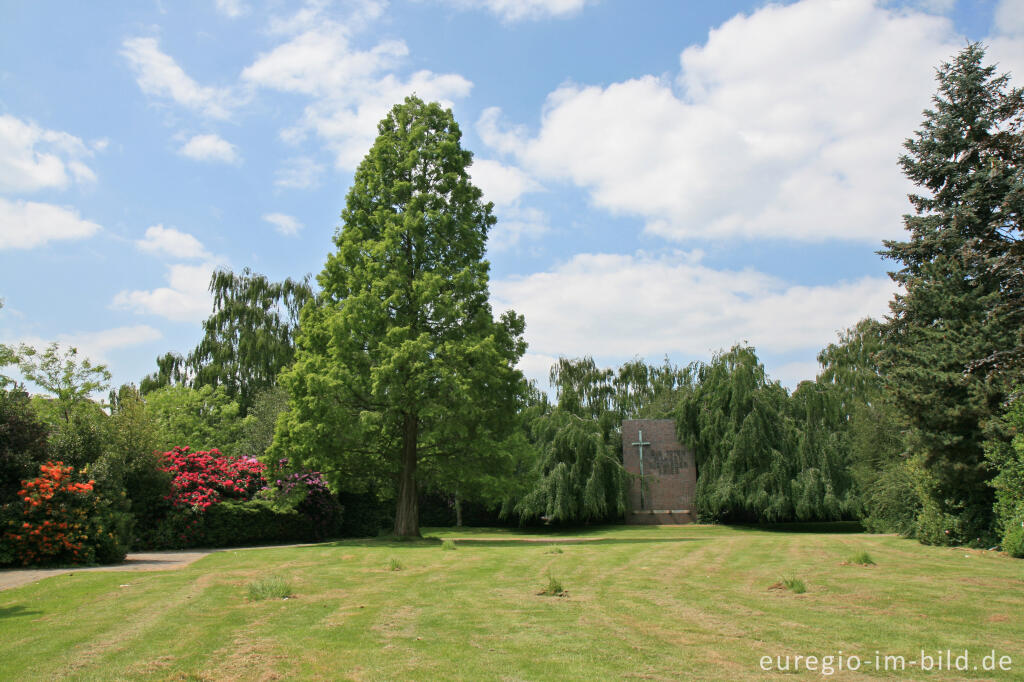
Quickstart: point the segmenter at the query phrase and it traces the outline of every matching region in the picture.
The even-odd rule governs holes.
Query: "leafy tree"
[[[913,534],[920,505],[918,498],[920,463],[907,456],[904,449],[904,427],[900,420],[884,377],[879,359],[886,338],[883,324],[869,318],[840,333],[838,342],[830,344],[819,353],[818,360],[822,368],[816,383],[828,392],[837,403],[834,421],[825,432],[834,434],[836,450],[845,450],[848,459],[845,466],[855,486],[856,503],[851,500],[867,530],[875,532]]]
[[[1003,418],[1005,428],[1014,435],[1009,442],[992,440],[986,443],[986,457],[997,472],[990,484],[995,490],[996,502],[994,507],[997,530],[1001,536],[1003,549],[1014,556],[1024,558],[1024,398],[1018,398],[1012,404]]]
[[[901,265],[891,276],[906,291],[892,301],[883,353],[897,409],[909,425],[908,447],[923,458],[922,510],[916,527],[920,540],[931,543],[988,542],[992,531],[992,488],[986,484],[992,475],[982,455],[986,427],[999,412],[1011,377],[997,372],[971,372],[978,364],[1014,348],[1020,336],[1022,311],[1006,304],[1021,292],[1018,280],[1007,278],[999,259],[1020,248],[1021,162],[1024,101],[1021,90],[1009,88],[1008,76],[996,76],[994,66],[983,66],[984,49],[973,43],[938,69],[938,91],[920,129],[905,144],[908,153],[899,160],[905,173],[923,192],[909,197],[916,213],[904,217],[909,241],[886,241],[883,256]]]
[[[213,388],[209,386],[196,389],[179,385],[165,387],[149,393],[145,398],[145,414],[156,427],[158,448],[164,450],[187,446],[194,450],[207,450],[218,449],[226,455],[236,456],[243,454],[241,444],[246,423],[241,417],[238,404],[229,397],[224,387]]]
[[[417,467],[426,459],[459,458],[476,444],[496,441],[511,430],[525,381],[515,365],[525,349],[522,318],[509,311],[495,323],[488,300],[488,263],[483,259],[487,234],[495,219],[480,190],[471,183],[467,170],[472,154],[460,148],[461,133],[450,111],[410,96],[378,125],[379,136],[356,172],[334,241],[336,246],[318,279],[323,293],[303,309],[294,366],[280,377],[291,396],[291,410],[281,418],[273,451],[324,471],[350,488],[389,475],[397,484],[396,535],[418,536]]]
[[[17,364],[18,359],[15,349],[4,344],[0,344],[0,368]],[[4,374],[0,374],[0,389],[3,389],[10,385],[15,384],[14,380]],[[0,299],[0,310],[4,305],[3,299]]]
[[[753,349],[748,346],[734,346],[730,351],[717,354],[710,363],[697,367],[695,388],[680,399],[677,418],[677,430],[685,444],[694,450],[698,475],[696,503],[701,519],[719,521],[777,521],[794,518],[794,507],[789,483],[799,470],[792,459],[795,435],[792,419],[787,415],[788,397],[786,390],[778,382],[769,380]]]
[[[619,449],[608,442],[598,420],[582,418],[563,408],[535,419],[531,432],[531,438],[538,449],[538,456],[532,476],[535,480],[529,492],[515,503],[513,513],[525,521],[542,518],[557,522],[578,522],[612,520],[621,517],[626,511],[629,476],[622,467]]]
[[[70,347],[62,352],[58,343],[51,343],[43,353],[22,343],[18,350],[18,362],[21,373],[28,380],[36,384],[55,398],[59,406],[61,418],[66,422],[70,423],[76,407],[90,401],[90,394],[107,389],[111,374],[105,365],[93,365],[88,358],[78,362],[78,348]]]
[[[204,323],[205,336],[184,361],[193,387],[224,386],[228,396],[238,402],[243,415],[248,413],[258,393],[275,385],[279,372],[291,363],[294,352],[293,337],[298,324],[299,312],[312,295],[308,280],[295,281],[289,278],[281,282],[271,282],[264,276],[245,268],[241,274],[222,269],[213,273],[209,287],[214,296],[213,312]]]
[[[167,499],[171,492],[171,478],[162,468],[158,450],[161,446],[160,429],[153,410],[147,411],[145,401],[139,389],[131,384],[125,384],[110,393],[110,411],[104,453],[90,470],[97,481],[98,487],[113,498],[119,490],[127,495],[127,509],[136,520],[136,528],[153,529],[171,507]]]
[[[143,395],[164,387],[176,385],[184,385],[188,384],[186,373],[185,358],[178,353],[168,352],[156,359],[158,368],[156,372],[143,378],[140,384],[140,390]]]
[[[258,458],[262,458],[272,444],[274,433],[279,415],[288,409],[288,393],[283,387],[275,386],[260,391],[256,394],[243,427],[242,449],[245,453]]]
[[[48,429],[32,408],[29,397],[24,391],[0,389],[0,506],[12,500],[20,486],[21,481],[32,476],[38,471],[38,466],[46,460]]]

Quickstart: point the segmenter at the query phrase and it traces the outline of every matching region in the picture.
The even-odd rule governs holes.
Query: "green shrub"
[[[404,565],[396,558],[391,558],[389,561],[389,570],[394,571],[399,571],[404,569]]]
[[[14,501],[23,480],[33,477],[38,471],[38,466],[46,460],[48,428],[32,408],[29,396],[26,392],[17,390],[13,391],[0,390],[0,506]]]
[[[848,557],[845,563],[866,566],[875,565],[875,562],[868,552],[862,550]]]
[[[212,505],[204,511],[187,508],[172,509],[158,524],[139,531],[137,539],[138,546],[156,549],[181,549],[191,547],[224,547],[283,543],[312,542],[317,540],[316,529],[307,517],[295,510],[280,510],[267,500],[255,499],[246,501],[228,500]]]
[[[554,577],[549,568],[547,575],[548,582],[546,587],[542,590],[541,594],[551,596],[560,596],[566,593],[561,581]]]
[[[441,549],[451,551],[456,549],[456,545],[454,541],[450,539],[446,539],[442,541]]]
[[[237,501],[229,500],[210,506],[202,515],[202,541],[206,546],[219,547],[294,542],[309,542],[315,540],[315,532],[309,520],[297,511],[281,511],[274,509],[270,503],[260,500]]]
[[[338,496],[343,512],[341,527],[341,534],[346,537],[377,537],[381,530],[389,525],[393,520],[389,518],[391,504],[383,502],[375,495],[371,493],[352,493],[342,492]]]
[[[559,546],[554,546],[549,549],[545,551],[545,554],[562,554],[564,550]]]
[[[256,601],[268,599],[284,599],[293,596],[292,586],[282,577],[278,575],[271,575],[248,584],[248,595],[250,600]]]
[[[801,594],[806,592],[806,586],[803,580],[797,577],[784,577],[781,581],[784,586],[795,594]]]
[[[1018,558],[1024,558],[1024,517],[1015,523],[1009,524],[1003,536],[1002,545],[1003,550],[1011,556]]]

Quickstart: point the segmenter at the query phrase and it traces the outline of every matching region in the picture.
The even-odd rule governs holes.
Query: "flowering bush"
[[[21,509],[8,523],[4,536],[5,544],[12,548],[17,559],[25,565],[46,563],[89,564],[99,562],[107,563],[123,559],[126,553],[125,538],[127,531],[123,522],[111,508],[109,502],[95,493],[93,480],[89,480],[80,472],[58,460],[40,465],[40,475],[36,478],[23,481],[15,506]]]
[[[176,508],[190,508],[196,511],[202,511],[223,500],[249,500],[267,484],[262,475],[265,465],[251,457],[230,457],[222,455],[218,450],[191,452],[188,447],[176,447],[171,451],[163,453],[161,469],[172,475],[172,493],[169,499]]]
[[[306,470],[288,471],[288,459],[280,459],[277,464],[274,485],[276,498],[305,516],[312,522],[316,539],[323,539],[335,536],[340,533],[342,508],[335,496],[330,491],[320,472]]]

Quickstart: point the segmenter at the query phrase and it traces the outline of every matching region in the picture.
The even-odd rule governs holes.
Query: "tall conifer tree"
[[[450,111],[410,96],[379,123],[376,142],[357,169],[334,241],[336,246],[318,279],[323,292],[302,311],[294,367],[281,377],[291,396],[291,410],[280,419],[273,449],[332,473],[349,488],[357,481],[392,476],[397,486],[396,536],[418,536],[417,469],[423,459],[457,457],[466,470],[486,465],[489,444],[499,440],[512,426],[525,383],[515,364],[525,350],[523,317],[508,312],[496,323],[488,299],[488,263],[484,258],[486,237],[496,218],[467,173],[473,155],[460,146],[461,133]]]
[[[985,426],[999,410],[1005,394],[1005,374],[972,371],[983,361],[1014,347],[1019,337],[1021,311],[1005,304],[1016,292],[997,264],[1020,243],[1021,231],[1019,207],[1022,191],[1021,156],[1022,93],[992,67],[983,65],[984,49],[973,43],[937,71],[938,91],[920,129],[905,144],[908,153],[899,160],[906,175],[922,189],[910,197],[915,213],[904,218],[908,241],[887,241],[882,255],[901,265],[891,276],[904,290],[891,305],[884,355],[896,405],[910,425],[909,447],[923,458],[926,477],[917,532],[923,541],[936,543],[986,541],[990,533],[993,497],[982,449]]]

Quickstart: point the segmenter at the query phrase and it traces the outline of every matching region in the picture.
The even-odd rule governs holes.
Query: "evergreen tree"
[[[994,67],[983,65],[984,49],[973,43],[938,70],[938,91],[920,129],[905,144],[908,153],[899,160],[906,175],[923,190],[909,197],[916,213],[904,217],[908,241],[886,241],[883,256],[901,265],[891,276],[905,290],[892,302],[883,354],[896,406],[909,425],[908,447],[920,456],[925,475],[921,483],[923,508],[916,527],[920,540],[931,543],[989,542],[992,530],[992,489],[986,484],[992,475],[982,456],[985,428],[1000,411],[1010,377],[1003,373],[971,370],[1017,345],[1022,311],[1006,304],[1021,292],[998,264],[1020,244],[1021,130],[1024,102],[1021,90],[1009,88],[1008,76],[996,76]]]
[[[484,259],[486,237],[496,219],[466,172],[473,155],[460,147],[461,132],[450,111],[410,96],[379,123],[376,141],[356,172],[332,252],[318,280],[323,292],[302,311],[295,363],[280,379],[291,395],[291,409],[281,417],[271,452],[313,465],[349,487],[391,476],[397,485],[396,535],[418,536],[417,469],[426,458],[461,458],[471,451],[486,460],[486,451],[472,446],[500,440],[511,430],[526,382],[514,366],[525,350],[523,318],[510,312],[495,323],[488,299],[488,263]],[[466,461],[467,469],[480,464]]]

